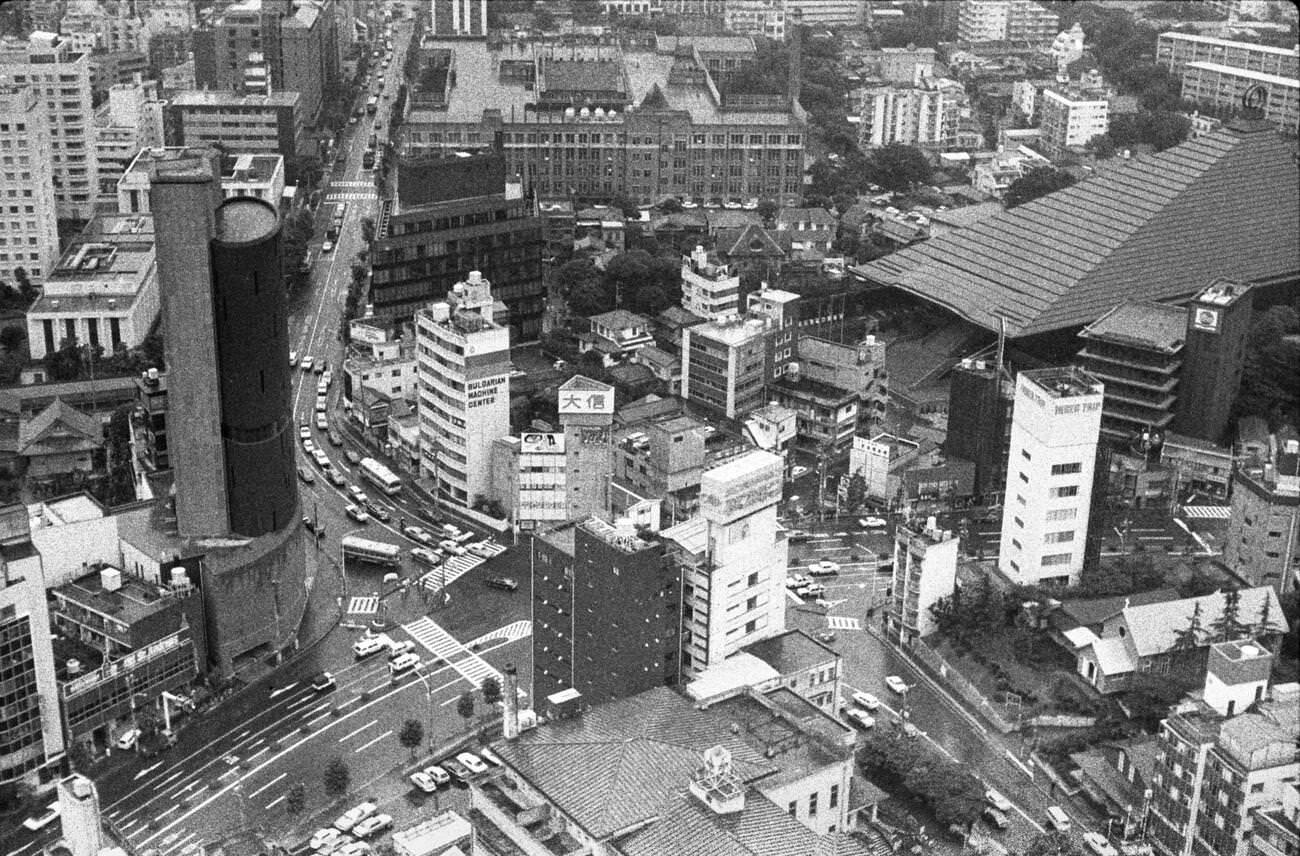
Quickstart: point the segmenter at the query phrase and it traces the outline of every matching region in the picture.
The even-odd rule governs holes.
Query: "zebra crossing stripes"
[[[363,181],[335,181],[330,183],[331,188],[340,187],[373,187],[373,182]]]
[[[360,614],[372,614],[376,612],[378,608],[379,600],[378,596],[353,596],[350,600],[348,610],[349,613]]]
[[[373,200],[377,199],[377,194],[373,192],[344,192],[340,193],[328,193],[324,201],[329,202],[348,201],[367,200]]]
[[[1182,512],[1184,516],[1190,519],[1229,519],[1231,516],[1231,508],[1224,506],[1182,506]]]
[[[506,642],[513,641],[530,637],[532,632],[532,622],[528,620],[522,620],[513,622],[497,630],[484,634],[468,643],[471,648],[490,642],[502,641]]]
[[[835,630],[862,630],[861,620],[854,617],[840,616],[827,616],[828,628]]]
[[[445,661],[477,689],[488,676],[494,677],[499,683],[501,679],[500,673],[454,638],[430,618],[426,616],[402,626],[407,633],[435,656]]]
[[[506,546],[497,543],[491,540],[482,542],[480,549],[488,553],[488,557],[494,557],[503,553],[507,550]]]
[[[483,558],[467,554],[462,556],[454,556],[449,558],[440,569],[436,569],[426,572],[420,579],[419,584],[424,588],[432,591],[449,585],[461,576],[484,562]]]

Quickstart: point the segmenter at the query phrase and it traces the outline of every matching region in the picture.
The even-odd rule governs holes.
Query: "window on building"
[[[830,789],[828,804],[829,808],[838,808],[839,786],[837,785],[832,785]]]
[[[1076,533],[1072,530],[1063,530],[1049,533],[1048,532],[1043,541],[1050,544],[1073,542]]]
[[[818,810],[818,793],[812,793],[809,798],[809,807],[808,811],[809,817],[816,817]]]
[[[1052,488],[1050,494],[1051,498],[1065,498],[1078,496],[1079,490],[1079,485],[1069,485]]]
[[[1058,464],[1052,466],[1051,473],[1054,476],[1069,474],[1076,474],[1081,472],[1081,463],[1077,462],[1072,463]]]
[[[1067,564],[1070,562],[1072,553],[1061,553],[1059,554],[1051,554],[1043,556],[1041,562],[1041,566],[1053,566]]]

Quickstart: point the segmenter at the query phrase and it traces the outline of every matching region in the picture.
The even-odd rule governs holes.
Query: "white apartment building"
[[[96,208],[102,211],[117,211],[118,183],[142,149],[162,146],[164,142],[163,111],[166,103],[157,97],[156,83],[137,80],[135,83],[114,85],[110,88],[108,100],[95,117],[96,131],[95,149],[99,184],[96,196]]]
[[[1101,416],[1103,384],[1091,375],[1074,367],[1028,370],[1017,377],[1013,411],[998,567],[1011,579],[1025,585],[1077,584],[1082,569]]]
[[[937,628],[930,608],[941,599],[952,594],[955,588],[959,541],[952,531],[939,529],[935,517],[930,517],[921,525],[900,527],[895,531],[892,601],[888,614],[888,633],[902,645],[909,644],[917,638],[927,636]]]
[[[352,347],[343,364],[345,379],[345,391],[354,396],[359,388],[369,388],[395,399],[404,399],[414,403],[418,400],[419,374],[415,343],[394,339],[369,344],[358,348],[354,321]]]
[[[1082,147],[1095,137],[1104,135],[1109,127],[1109,103],[1104,97],[1060,92],[1046,88],[1042,94],[1040,109],[1040,126],[1042,144],[1049,154],[1056,156],[1070,148]]]
[[[1247,42],[1241,42],[1187,33],[1167,32],[1159,35],[1157,43],[1156,63],[1168,68],[1172,76],[1180,76],[1189,62],[1207,62],[1260,73],[1292,78],[1300,76],[1300,47],[1284,48]]]
[[[6,561],[0,563],[0,651],[4,652],[6,671],[5,698],[5,742],[0,751],[0,783],[21,782],[36,786],[50,783],[58,774],[59,762],[64,753],[63,728],[51,641],[52,635],[41,554],[32,546],[27,508],[17,503],[6,508],[0,520],[0,548],[5,549]]]
[[[784,41],[786,33],[786,10],[787,0],[728,0],[725,6],[724,17],[725,28],[731,33],[762,36],[775,41]]]
[[[923,78],[914,86],[875,86],[864,89],[861,100],[859,130],[859,145],[877,147],[896,142],[912,145],[955,145],[962,109],[967,103],[967,96],[955,82]]]
[[[1050,42],[1058,31],[1059,16],[1028,0],[963,0],[958,16],[958,42],[1018,41]]]
[[[708,254],[702,246],[696,246],[690,255],[683,257],[681,270],[682,286],[681,306],[691,313],[711,321],[718,321],[736,317],[739,313],[740,276],[726,265],[710,261]]]
[[[504,307],[492,298],[490,283],[474,270],[465,282],[457,283],[444,301],[434,303],[416,313],[421,465],[422,474],[434,480],[439,498],[465,507],[491,492],[491,448],[494,441],[509,434],[510,328],[494,320]]]
[[[63,255],[56,267],[48,273],[42,292],[27,313],[28,344],[32,358],[38,360],[70,341],[102,347],[106,354],[141,344],[159,313],[160,300],[155,257],[154,224],[152,215],[125,215],[112,213],[96,215]]]
[[[867,4],[857,0],[784,0],[788,16],[801,15],[802,23],[810,25],[856,25],[862,23]]]
[[[1300,79],[1256,72],[1208,62],[1188,62],[1182,74],[1182,98],[1192,101],[1223,107],[1239,107],[1247,91],[1261,85],[1268,94],[1263,109],[1265,119],[1278,125],[1283,130],[1295,135],[1300,126]]]
[[[25,45],[0,49],[0,63],[14,84],[28,84],[41,96],[47,113],[54,186],[58,217],[88,220],[94,211],[95,199],[99,187],[94,146],[95,130],[89,54],[76,52],[56,34],[36,31]]]
[[[6,83],[0,78],[0,280],[17,288],[17,269],[22,268],[32,283],[40,284],[58,259],[59,245],[47,113],[38,93],[28,86]]]
[[[704,472],[700,485],[700,510],[698,516],[663,531],[664,537],[676,545],[675,554],[683,566],[682,670],[690,676],[720,662],[746,645],[785,631],[785,577],[788,560],[788,543],[777,522],[776,507],[782,495],[783,463],[781,456],[762,450],[752,450]]]

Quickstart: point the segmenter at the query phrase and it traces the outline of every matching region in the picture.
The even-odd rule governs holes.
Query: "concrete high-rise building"
[[[1262,117],[1293,137],[1300,128],[1300,79],[1242,69],[1211,62],[1188,62],[1182,73],[1181,96],[1185,100],[1222,108],[1238,108],[1248,93],[1254,94],[1262,89],[1268,95],[1262,106]]]
[[[491,494],[491,449],[494,441],[509,434],[510,330],[496,319],[504,314],[504,306],[492,296],[491,283],[478,271],[471,271],[467,280],[453,286],[444,300],[432,304],[416,314],[419,394],[421,473],[434,480],[439,499],[465,507]]]
[[[233,672],[241,658],[263,651],[274,654],[293,646],[306,602],[306,573],[294,459],[297,443],[291,410],[287,299],[280,274],[280,221],[274,206],[249,196],[223,200],[219,152],[212,149],[189,149],[154,163],[149,193],[156,226],[155,244],[168,376],[168,445],[173,470],[176,534],[194,551],[204,550],[204,583],[210,657],[223,672]]]
[[[197,146],[218,144],[231,153],[278,154],[289,159],[306,150],[304,131],[305,116],[300,107],[301,96],[297,92],[287,91],[273,92],[268,95],[242,95],[228,92],[208,91],[181,92],[172,99],[167,109],[174,129],[174,144],[182,146]]]
[[[50,137],[46,109],[36,88],[5,82],[0,78],[0,149],[7,153],[8,162],[0,168],[0,197],[5,201],[0,210],[0,221],[4,226],[4,236],[0,241],[0,279],[12,286],[17,286],[16,270],[22,268],[32,283],[41,284],[58,259],[59,249]]]
[[[1247,454],[1238,460],[1233,480],[1228,534],[1224,541],[1223,562],[1242,578],[1254,585],[1271,585],[1282,595],[1300,585],[1300,443],[1292,429],[1288,436],[1271,435],[1266,453],[1261,455]]]
[[[710,321],[720,321],[740,315],[740,276],[728,266],[710,258],[702,246],[697,246],[689,256],[683,256],[681,269],[682,291],[681,306],[689,312]]]
[[[27,45],[20,48],[0,51],[0,65],[13,83],[29,85],[46,108],[50,142],[47,156],[52,159],[53,179],[58,218],[89,219],[93,211],[98,187],[90,55],[76,51],[59,36],[45,32],[33,33]]]
[[[663,536],[676,544],[671,549],[682,566],[682,673],[694,674],[720,662],[748,644],[785,631],[785,575],[789,556],[788,544],[776,521],[776,507],[782,495],[783,461],[779,455],[754,449],[704,472],[701,479],[699,515],[663,531]]]
[[[1103,384],[1087,373],[1075,368],[1052,368],[1021,372],[1017,378],[1013,409],[998,568],[1012,580],[1026,585],[1064,585],[1077,583],[1083,564],[1102,408]]]
[[[728,0],[725,5],[724,16],[724,28],[730,32],[738,34],[760,36],[776,41],[785,41],[787,21],[786,7],[789,0]]]
[[[993,361],[964,359],[952,371],[949,393],[948,424],[943,450],[948,455],[972,462],[976,465],[974,491],[988,503],[997,501],[1005,485],[1005,474],[1015,385],[1006,369],[999,370]]]
[[[474,36],[485,37],[487,33],[487,0],[431,0],[430,5],[432,20],[431,33],[440,36]]]
[[[963,42],[1017,41],[1051,42],[1059,28],[1059,17],[1031,0],[963,0],[958,15],[958,41]]]
[[[662,540],[643,540],[626,520],[611,525],[596,516],[537,533],[531,541],[533,646],[533,696],[539,700],[566,689],[577,689],[588,703],[599,703],[629,696],[657,686],[674,685],[678,679],[681,572],[677,564],[666,557]]]
[[[960,85],[953,81],[938,81],[932,78],[921,78],[908,85],[871,86],[863,90],[860,104],[859,145],[879,147],[897,142],[912,145],[948,147],[956,144],[962,110],[970,102]]]
[[[1167,32],[1160,34],[1157,41],[1156,63],[1167,68],[1172,76],[1179,77],[1189,62],[1209,62],[1254,72],[1292,78],[1300,76],[1300,47],[1285,48],[1248,42],[1234,41],[1191,33]]]
[[[558,393],[558,413],[564,440],[566,463],[566,519],[579,519],[604,510],[609,505],[609,484],[615,472],[611,431],[615,399],[614,387],[577,374],[560,387]]]
[[[1150,301],[1134,301],[1120,304],[1084,328],[1079,335],[1085,344],[1079,353],[1080,366],[1106,385],[1101,432],[1114,440],[1126,443],[1151,432],[1165,433],[1173,420],[1175,404],[1181,395],[1180,381],[1187,327],[1187,311],[1182,307]]]
[[[1068,149],[1082,147],[1095,137],[1106,134],[1109,127],[1109,101],[1104,97],[1089,93],[1059,92],[1052,89],[1044,89],[1039,110],[1041,139],[1045,152],[1054,157],[1061,155]]]
[[[1227,431],[1232,406],[1236,398],[1244,368],[1246,340],[1250,330],[1252,315],[1251,284],[1218,279],[1195,297],[1189,306],[1179,395],[1172,427],[1177,433],[1214,443],[1221,441]]]
[[[921,525],[903,525],[896,530],[894,548],[892,598],[887,616],[890,637],[905,645],[918,638],[930,635],[937,628],[930,608],[939,600],[952,594],[955,588],[959,540],[953,532],[939,529],[933,516]]]
[[[137,80],[129,84],[118,84],[110,87],[108,102],[96,115],[96,155],[99,185],[96,200],[96,208],[101,211],[111,211],[117,208],[117,185],[131,164],[143,149],[161,147],[165,143],[163,118],[165,102],[157,97],[157,83]]]
[[[97,856],[106,845],[98,793],[94,782],[85,776],[75,773],[58,780],[61,834],[72,856]]]
[[[23,782],[34,786],[48,784],[58,775],[64,747],[49,615],[42,558],[32,544],[29,514],[25,505],[15,504],[0,511],[0,649],[4,655],[4,741],[0,748],[0,784]]]

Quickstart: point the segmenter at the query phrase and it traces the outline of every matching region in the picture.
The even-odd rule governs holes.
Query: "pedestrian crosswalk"
[[[375,200],[378,195],[374,192],[353,192],[328,193],[326,197],[326,202],[350,201],[363,200]]]
[[[445,661],[476,688],[480,686],[486,678],[493,677],[500,683],[502,675],[427,616],[402,626],[407,633],[435,656]]]
[[[490,641],[497,642],[507,642],[530,637],[532,630],[532,622],[528,620],[520,620],[507,625],[497,630],[485,634],[471,641],[468,645],[471,649]]]
[[[1229,519],[1231,516],[1231,508],[1224,506],[1185,506],[1181,506],[1183,515],[1188,518],[1211,519]]]
[[[507,547],[490,540],[481,542],[481,550],[487,553],[490,558],[506,552]]]
[[[459,556],[453,556],[448,558],[441,568],[426,572],[420,579],[419,583],[424,589],[433,590],[448,586],[461,576],[484,562],[483,558],[470,554]]]
[[[827,616],[828,628],[835,630],[862,630],[861,620],[854,617],[842,616]]]
[[[330,183],[331,188],[342,187],[372,187],[374,182],[362,181],[334,181]]]
[[[373,614],[378,610],[379,598],[376,596],[354,596],[350,598],[348,613],[359,614]]]

